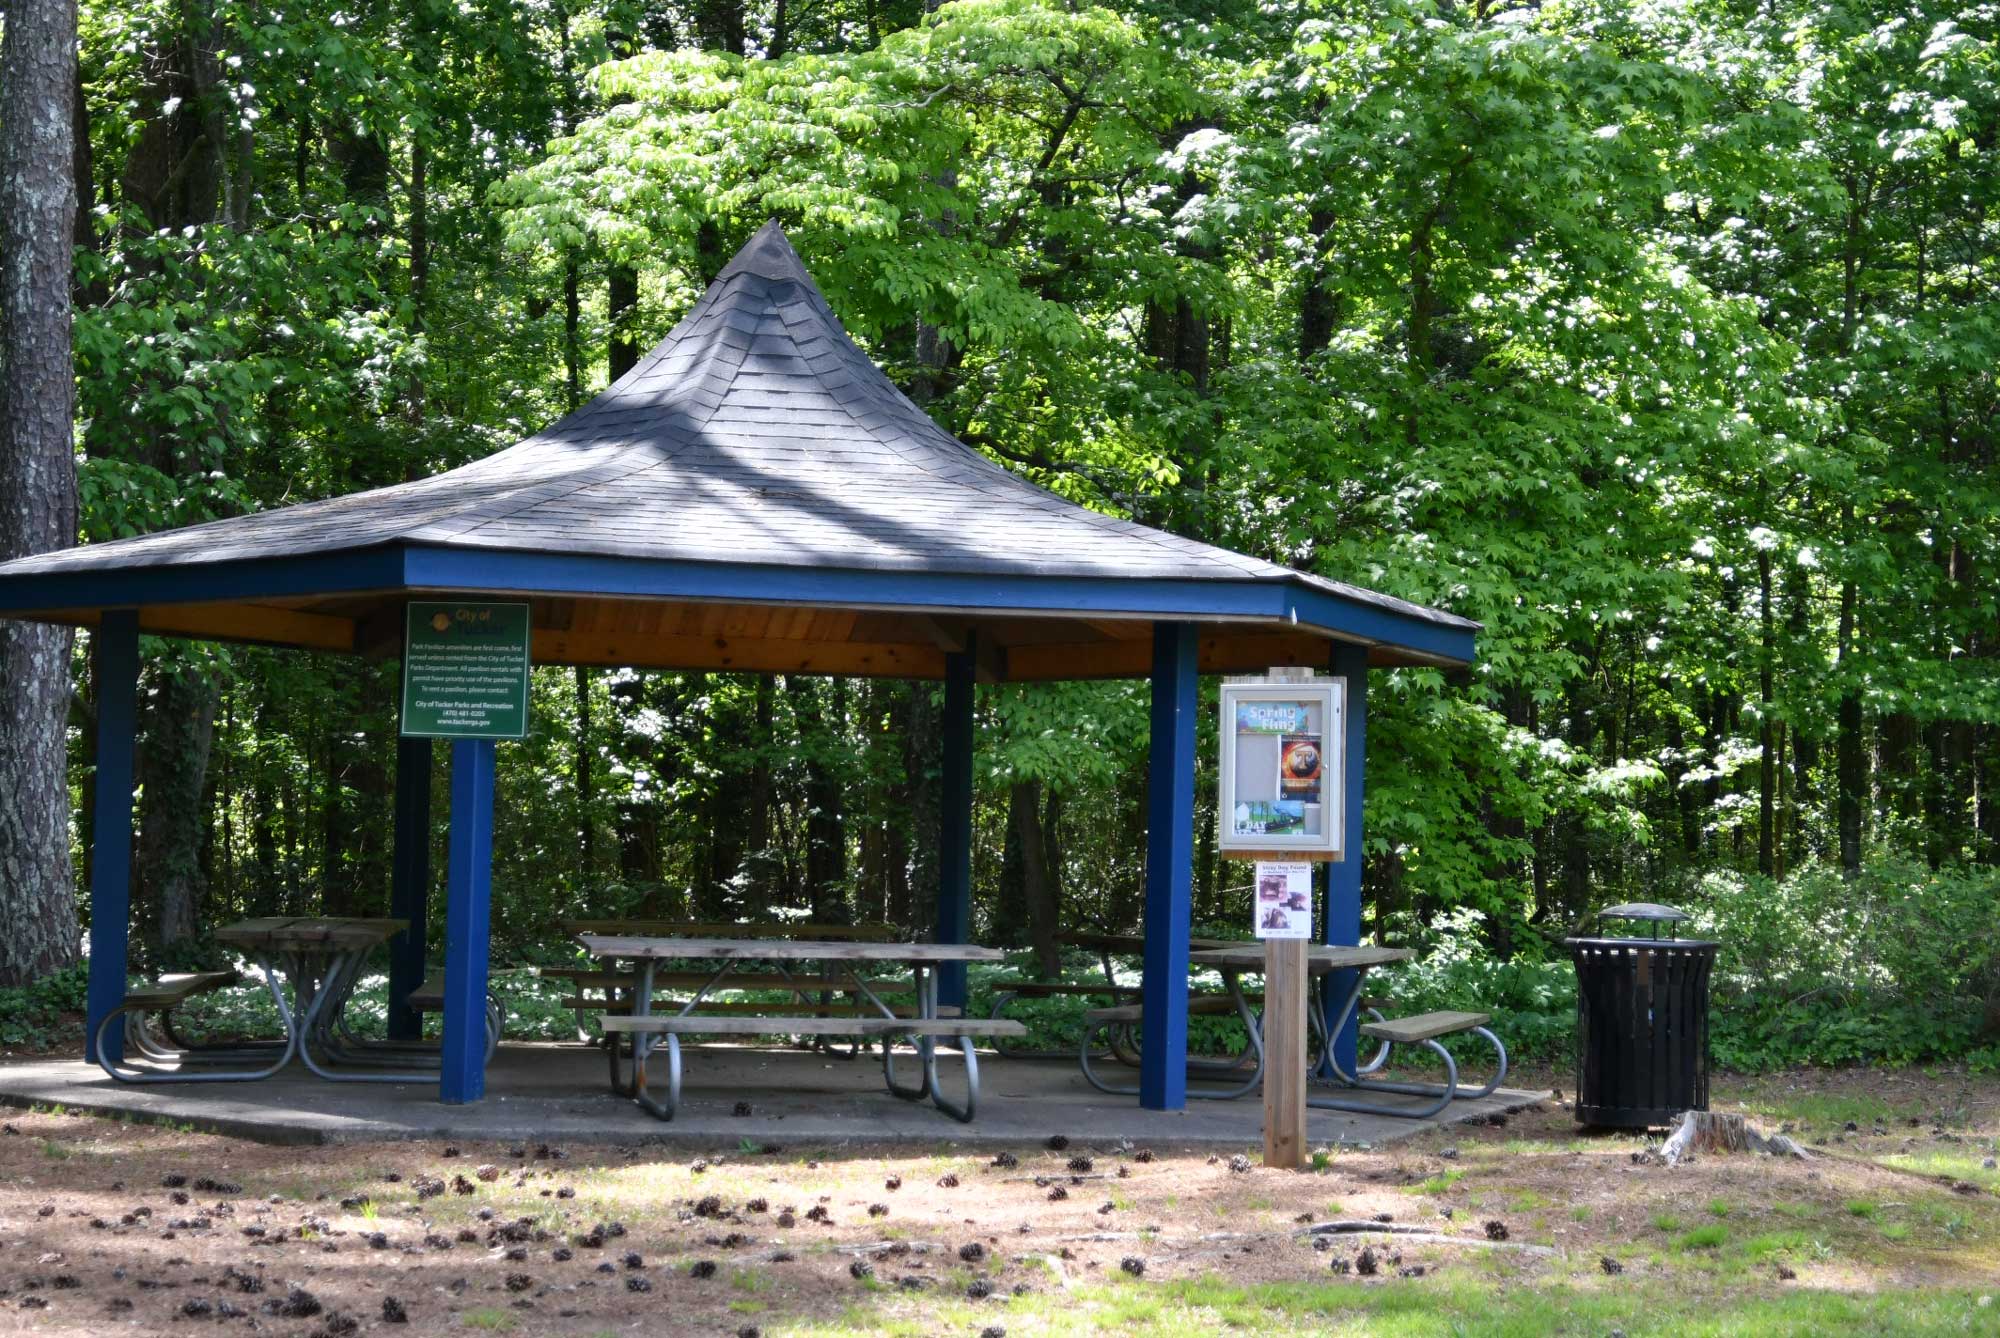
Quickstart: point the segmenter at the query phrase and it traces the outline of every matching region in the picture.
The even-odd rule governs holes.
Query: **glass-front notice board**
[[[1260,854],[1335,861],[1343,857],[1345,681],[1341,679],[1229,683],[1221,686],[1220,852],[1239,858]]]

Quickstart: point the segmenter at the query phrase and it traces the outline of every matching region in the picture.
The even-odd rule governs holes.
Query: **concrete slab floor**
[[[934,1141],[993,1146],[1039,1144],[1052,1134],[1175,1144],[1242,1147],[1262,1144],[1262,1107],[1256,1092],[1237,1100],[1194,1100],[1181,1112],[1148,1111],[1133,1098],[1109,1097],[1087,1086],[1074,1062],[980,1056],[982,1094],[976,1122],[959,1124],[926,1103],[900,1101],[885,1091],[879,1058],[853,1058],[798,1049],[701,1045],[685,1051],[684,1106],[675,1121],[662,1123],[610,1091],[604,1055],[580,1045],[512,1044],[502,1047],[489,1068],[485,1100],[455,1107],[438,1103],[435,1081],[388,1084],[326,1082],[296,1064],[277,1077],[257,1082],[137,1086],[113,1082],[97,1066],[74,1059],[0,1063],[0,1106],[45,1105],[113,1117],[175,1124],[270,1143],[307,1145],[430,1139],[715,1144],[718,1139],[803,1144],[877,1144]],[[1433,1120],[1309,1110],[1309,1135],[1314,1145],[1385,1143],[1433,1128],[1520,1109],[1548,1100],[1549,1092],[1502,1089],[1479,1101],[1461,1100]],[[940,1060],[947,1096],[961,1094],[961,1063],[954,1057]],[[1415,1098],[1370,1095],[1386,1107],[1419,1105]],[[919,1071],[899,1059],[898,1078],[908,1083]],[[733,1114],[737,1102],[749,1102],[748,1117]]]

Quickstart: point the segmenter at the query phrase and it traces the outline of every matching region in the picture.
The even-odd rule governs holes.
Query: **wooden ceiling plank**
[[[788,639],[670,635],[632,636],[608,633],[583,634],[538,628],[533,635],[532,657],[537,664],[569,663],[725,672],[799,673],[923,679],[943,677],[944,653],[929,645],[888,643],[818,642]]]

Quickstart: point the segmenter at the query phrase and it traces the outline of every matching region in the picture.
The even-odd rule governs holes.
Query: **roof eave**
[[[1176,579],[1078,575],[964,573],[648,560],[592,555],[475,551],[438,546],[392,544],[322,555],[0,576],[0,616],[33,617],[68,611],[242,602],[283,598],[423,592],[765,602],[997,615],[1118,617],[1198,621],[1252,621],[1297,626],[1339,639],[1391,648],[1419,661],[1459,666],[1472,661],[1476,624],[1393,600],[1351,598],[1300,579]]]

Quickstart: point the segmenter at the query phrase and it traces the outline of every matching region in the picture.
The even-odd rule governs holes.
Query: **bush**
[[[1703,881],[1697,931],[1720,939],[1712,1045],[1716,1061],[1733,1068],[1756,1070],[1794,1064],[1911,1063],[1959,1059],[1987,1069],[2000,1062],[2000,869],[1930,868],[1920,863],[1884,860],[1850,880],[1823,866],[1809,867],[1778,881],[1716,874]]]
[[[0,1045],[41,1050],[60,1043],[66,1031],[65,1015],[77,1016],[84,1013],[89,969],[83,964],[55,974],[28,986],[0,990]]]
[[[1684,907],[1695,916],[1683,936],[1713,938],[1721,943],[1712,984],[1711,1051],[1716,1064],[1741,1071],[1765,1071],[1786,1066],[1959,1061],[1985,1069],[2000,1067],[2000,872],[1987,868],[1930,869],[1921,864],[1884,859],[1851,881],[1825,865],[1808,867],[1779,880],[1711,874]],[[1467,910],[1436,923],[1418,961],[1371,977],[1371,991],[1391,999],[1400,1013],[1451,1007],[1488,1011],[1513,1057],[1561,1065],[1570,1061],[1574,1042],[1574,971],[1561,946],[1552,945],[1546,958],[1492,959],[1480,944],[1480,913]]]

